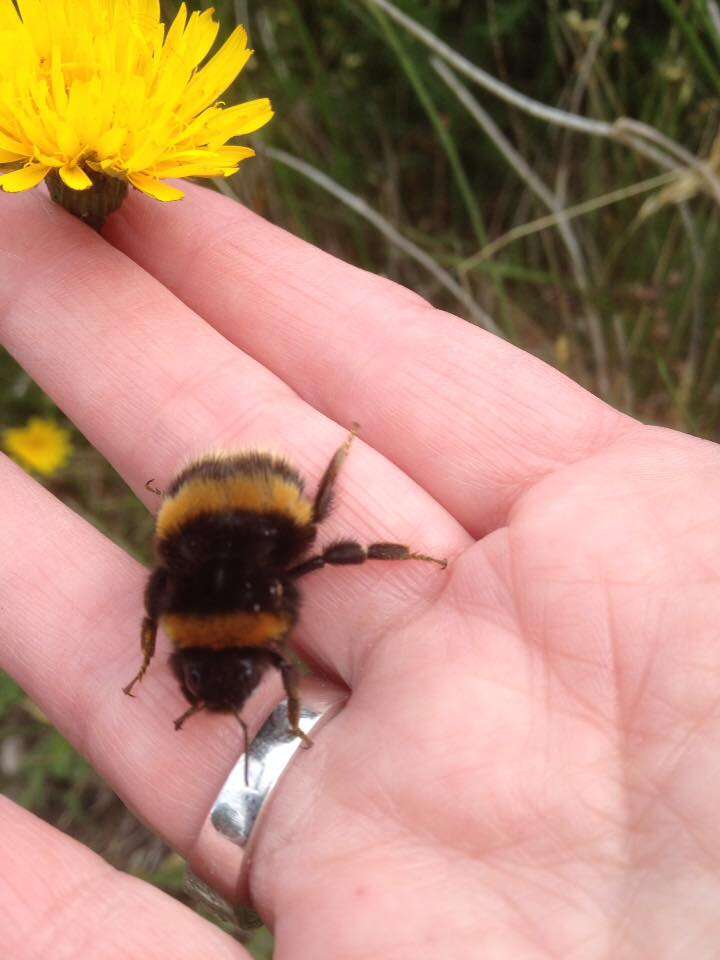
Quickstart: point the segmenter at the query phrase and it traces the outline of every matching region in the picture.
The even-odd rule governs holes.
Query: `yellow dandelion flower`
[[[55,473],[67,463],[72,453],[72,443],[69,431],[50,420],[35,417],[30,419],[24,427],[7,429],[3,433],[3,444],[9,455],[27,469],[32,470],[44,476],[50,476]]]
[[[0,177],[0,188],[8,192],[28,191],[47,178],[52,197],[60,202],[84,192],[118,194],[112,209],[119,207],[129,184],[160,201],[180,200],[183,192],[164,182],[167,178],[231,176],[242,161],[255,153],[250,147],[228,144],[232,138],[258,130],[274,115],[268,98],[226,107],[218,102],[250,58],[245,30],[238,26],[218,51],[206,60],[220,29],[211,9],[189,15],[184,2],[167,32],[161,20],[159,0],[16,0],[0,0],[0,163],[14,166]]]

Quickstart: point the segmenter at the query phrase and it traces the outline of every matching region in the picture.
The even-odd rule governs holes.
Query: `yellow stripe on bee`
[[[199,647],[218,649],[252,646],[262,646],[270,642],[283,639],[289,629],[290,621],[288,617],[267,612],[253,613],[243,611],[227,614],[220,614],[203,616],[187,614],[164,614],[159,622],[176,648]]]
[[[184,524],[200,516],[242,510],[256,513],[275,512],[286,515],[300,525],[308,525],[312,519],[312,504],[295,484],[280,475],[240,475],[220,480],[201,478],[191,478],[181,486],[177,493],[164,501],[157,516],[156,533],[159,538],[164,538],[178,532]]]

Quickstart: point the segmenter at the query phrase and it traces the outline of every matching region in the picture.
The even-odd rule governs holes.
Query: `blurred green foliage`
[[[216,5],[226,33],[244,10],[256,55],[237,85],[237,97],[271,96],[278,115],[259,139],[306,161],[367,202],[451,273],[491,240],[547,212],[433,70],[427,49],[365,0],[221,0]],[[516,343],[552,362],[595,391],[599,373],[588,340],[587,311],[596,310],[608,359],[607,399],[637,416],[714,437],[719,410],[717,309],[720,287],[711,252],[717,245],[718,211],[712,199],[698,194],[684,209],[668,204],[647,219],[638,217],[643,197],[607,205],[574,221],[573,227],[588,264],[589,288],[580,290],[557,230],[548,228],[514,242],[459,276],[466,290]],[[638,0],[611,4],[595,0],[397,0],[400,8],[473,62],[534,99],[601,120],[630,116],[653,126],[701,157],[708,154],[717,135],[720,112],[720,38],[706,0]],[[10,797],[93,847],[111,862],[182,898],[182,862],[139,824],[7,677],[0,677],[0,784]],[[299,173],[262,156],[244,166],[231,185],[240,198],[268,218],[349,261],[406,283],[439,305],[462,310],[423,268],[387,242],[374,228]],[[660,172],[651,162],[627,147],[569,132],[530,117],[476,87],[471,90],[537,174],[568,205],[631,186]],[[141,560],[148,560],[152,522],[120,479],[76,431],[73,463],[47,484],[57,496]],[[0,355],[0,427],[19,425],[33,414],[60,416],[53,404],[7,355]],[[271,956],[271,938],[263,931],[250,944],[256,958]],[[169,17],[178,4],[163,3]]]

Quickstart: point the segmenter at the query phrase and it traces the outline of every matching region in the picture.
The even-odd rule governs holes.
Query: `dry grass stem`
[[[586,260],[578,240],[563,211],[561,202],[508,140],[494,121],[444,62],[434,56],[431,61],[433,67],[484,131],[507,161],[532,191],[555,216],[557,229],[567,249],[576,283],[579,290],[586,296],[590,287]],[[585,299],[585,311],[600,390],[604,396],[608,394],[610,386],[608,370],[608,359],[601,319],[594,307]]]
[[[621,202],[632,197],[658,189],[676,180],[678,174],[673,171],[616,190],[563,209],[560,214],[552,214],[517,226],[488,244],[475,254],[459,264],[458,269],[462,274],[473,269],[483,262],[493,257],[501,250],[517,240],[558,225],[559,218],[564,221],[580,216],[585,215],[612,204]]]
[[[502,332],[493,319],[479,305],[459,283],[425,251],[401,234],[392,224],[365,201],[342,186],[326,174],[305,161],[279,149],[267,147],[258,151],[275,161],[283,164],[298,172],[335,197],[370,223],[385,236],[388,241],[421,265],[466,308],[472,320],[492,333],[502,336]]]
[[[434,52],[462,73],[501,99],[517,107],[530,115],[557,125],[593,135],[607,137],[612,136],[612,124],[602,121],[593,120],[549,106],[524,95],[480,68],[454,50],[387,0],[365,0],[368,4],[378,6]]]

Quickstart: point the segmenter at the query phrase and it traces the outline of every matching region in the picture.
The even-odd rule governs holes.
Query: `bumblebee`
[[[154,545],[157,561],[145,589],[145,614],[141,629],[142,664],[135,678],[123,689],[128,696],[146,672],[154,654],[158,627],[162,627],[174,647],[169,663],[190,706],[174,723],[178,731],[190,716],[202,710],[235,714],[247,737],[247,728],[239,713],[269,667],[279,669],[287,697],[290,733],[310,743],[299,727],[298,667],[288,658],[285,644],[298,619],[300,604],[299,579],[327,565],[357,565],[369,560],[423,560],[445,567],[447,562],[413,552],[402,544],[380,542],[365,547],[353,540],[339,540],[312,554],[318,528],[331,509],[334,485],[355,433],[355,427],[328,465],[314,499],[307,497],[301,474],[282,458],[257,451],[226,455],[209,454],[192,462],[177,475],[164,493],[146,485],[163,499],[157,516]]]

